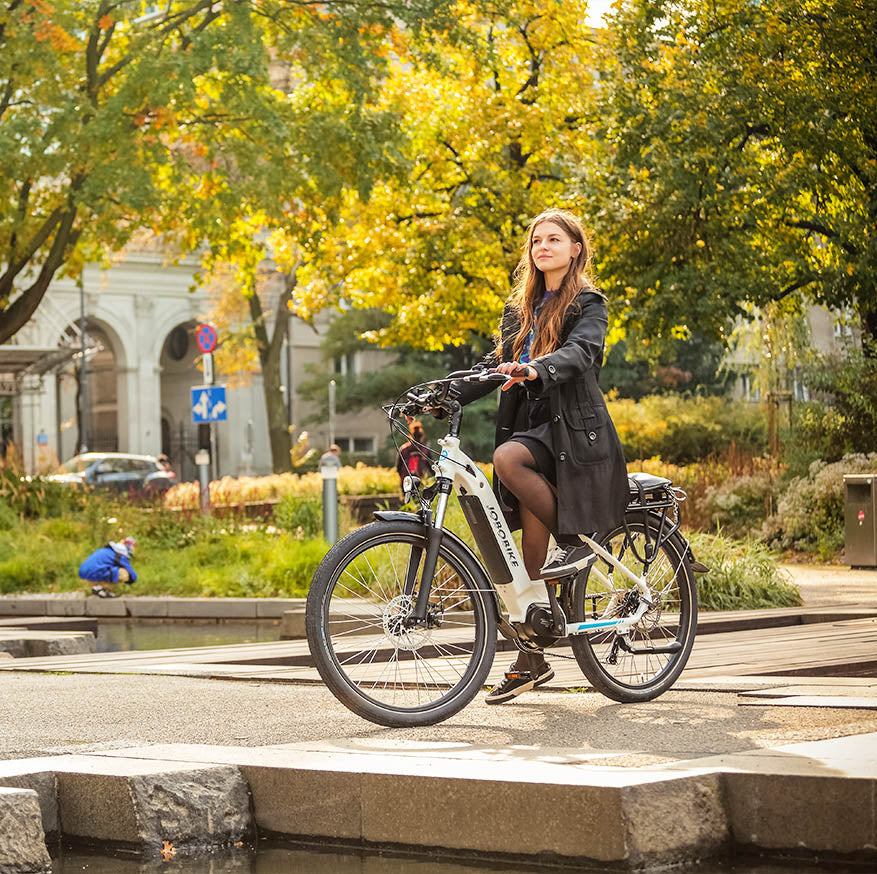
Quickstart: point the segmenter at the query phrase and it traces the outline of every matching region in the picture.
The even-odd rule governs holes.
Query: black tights
[[[493,458],[494,468],[500,480],[518,499],[521,505],[549,532],[557,534],[557,501],[554,488],[538,469],[535,458],[527,446],[513,439],[496,448]],[[528,566],[532,578],[539,576]],[[525,543],[525,563],[527,562]],[[523,534],[527,534],[525,525]],[[535,570],[540,570],[541,564]]]
[[[513,440],[500,445],[494,452],[493,460],[495,473],[506,487],[518,498],[522,525],[522,550],[525,567],[531,579],[537,579],[545,562],[550,533],[557,536],[557,500],[554,488],[537,468],[537,464],[530,450],[523,444]],[[545,663],[544,655],[540,652],[531,654],[519,653],[512,670],[538,671]]]

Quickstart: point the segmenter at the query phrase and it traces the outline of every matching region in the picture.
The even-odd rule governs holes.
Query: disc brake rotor
[[[387,638],[395,648],[407,651],[414,651],[428,644],[432,638],[431,630],[422,626],[405,627],[404,619],[410,612],[414,604],[413,598],[409,595],[402,594],[395,597],[388,603],[383,612],[382,621],[384,632]]]

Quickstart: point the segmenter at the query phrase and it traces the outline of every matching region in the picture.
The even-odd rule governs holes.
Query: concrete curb
[[[45,841],[37,793],[29,789],[0,788],[0,873],[5,874],[25,874],[50,870],[51,862]]]
[[[83,597],[81,593],[68,596],[40,596],[0,597],[0,616],[13,617],[34,617],[57,616],[80,617],[197,619],[280,619],[286,611],[302,609],[305,598],[191,598],[139,596],[122,596],[114,598]]]
[[[463,747],[448,753],[447,745],[422,743],[407,749],[396,742],[310,745],[246,748],[178,744],[0,762],[0,783],[54,774],[61,835],[129,847],[154,856],[166,840],[193,853],[235,842],[255,825],[263,834],[363,846],[440,848],[462,854],[573,864],[606,864],[632,870],[726,855],[735,846],[775,852],[784,850],[863,861],[877,860],[877,761],[862,752],[877,749],[877,735],[866,735],[643,768],[600,767],[577,751],[543,753]],[[515,811],[522,797],[534,815],[521,818]],[[53,784],[42,780],[44,794]]]
[[[96,636],[91,631],[56,631],[34,630],[12,627],[1,627],[0,632],[0,652],[8,653],[14,658],[36,658],[58,656],[96,653]]]
[[[74,755],[0,762],[0,787],[29,787],[25,788],[0,788],[0,792],[32,795],[40,826],[40,838],[44,851],[46,841],[61,838],[92,844],[132,849],[145,858],[158,858],[169,843],[175,856],[199,854],[230,846],[252,836],[253,828],[249,791],[239,768],[234,765],[190,763]],[[29,867],[32,853],[19,859],[20,868],[6,867],[0,861],[0,873],[42,871],[40,865]],[[0,848],[13,840],[10,832],[17,824],[0,818]]]

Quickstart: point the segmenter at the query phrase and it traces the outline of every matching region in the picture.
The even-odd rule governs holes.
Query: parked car
[[[176,481],[174,472],[162,466],[154,456],[107,452],[88,452],[74,457],[60,466],[55,474],[46,478],[56,482],[110,489],[117,492],[156,493],[167,491]]]

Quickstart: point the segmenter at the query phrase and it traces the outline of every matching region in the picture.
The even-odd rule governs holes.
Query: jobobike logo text
[[[515,567],[519,567],[515,551],[507,534],[500,518],[495,509],[491,508],[489,512],[492,521],[499,535],[501,541],[506,552],[510,564]]]

